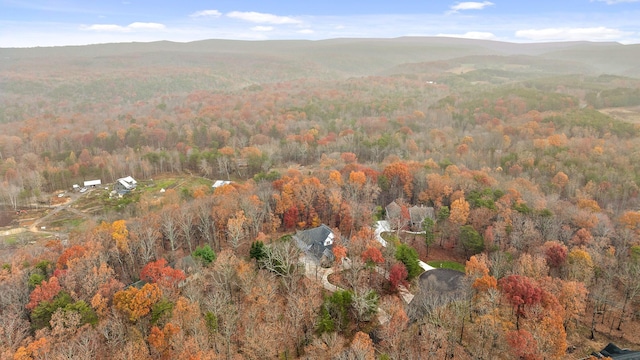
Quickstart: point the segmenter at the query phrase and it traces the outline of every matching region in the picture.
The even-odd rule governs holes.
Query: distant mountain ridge
[[[402,37],[390,39],[355,39],[345,38],[315,41],[301,40],[241,41],[237,40],[206,40],[184,43],[164,41],[145,43],[119,43],[79,46],[24,48],[0,48],[0,70],[1,74],[33,73],[45,76],[64,69],[81,74],[94,74],[111,77],[141,69],[159,74],[168,69],[175,71],[204,73],[227,79],[224,86],[241,86],[311,77],[321,79],[341,79],[352,77],[401,74],[407,72],[423,71],[436,73],[455,72],[457,67],[464,65],[470,70],[482,69],[539,72],[554,74],[578,73],[592,75],[609,74],[634,77],[640,77],[640,67],[636,61],[640,56],[640,45],[625,45],[617,43],[568,42],[534,43],[528,44],[440,37]]]

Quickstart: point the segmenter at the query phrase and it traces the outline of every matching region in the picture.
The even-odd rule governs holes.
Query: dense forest
[[[160,43],[0,50],[0,201],[10,222],[0,238],[0,358],[7,359],[450,359],[583,359],[609,343],[640,350],[640,68],[637,64],[638,45],[577,43],[519,44],[437,38],[362,40]],[[330,261],[310,261],[294,238],[323,224],[333,232]],[[463,271],[454,292],[429,286],[423,264]],[[119,195],[112,191],[115,181],[128,175],[139,181],[135,190]],[[103,184],[86,192],[72,191],[73,185],[98,178]],[[415,208],[427,214],[414,223]],[[380,232],[378,220],[387,220],[388,228]]]

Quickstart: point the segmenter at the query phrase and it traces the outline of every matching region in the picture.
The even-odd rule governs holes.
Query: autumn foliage
[[[397,290],[399,285],[406,286],[407,282],[408,273],[406,268],[404,264],[400,263],[395,263],[391,268],[389,272],[389,280],[391,284],[392,289]]]
[[[384,258],[381,252],[378,248],[374,247],[367,247],[367,248],[362,254],[362,259],[366,262],[370,262],[374,264],[381,264],[384,262]]]
[[[45,301],[49,301],[55,297],[62,289],[57,278],[58,277],[51,277],[48,281],[44,281],[39,284],[31,293],[29,297],[29,303],[25,307],[30,310],[36,308],[40,302]]]
[[[282,51],[295,43],[268,44],[252,54],[253,44],[216,43],[200,54],[200,44],[180,44],[184,51],[173,51],[175,44],[130,44],[96,48],[97,58],[76,57],[80,49],[3,49],[10,61],[0,71],[3,94],[0,98],[0,204],[16,211],[10,218],[29,231],[9,236],[0,250],[0,359],[69,358],[69,354],[99,359],[237,359],[241,358],[396,359],[556,359],[587,356],[598,344],[624,339],[626,347],[639,348],[640,211],[639,161],[640,127],[630,121],[640,102],[640,84],[629,67],[610,68],[617,75],[577,74],[576,62],[550,63],[566,44],[557,44],[544,56],[478,56],[442,58],[422,63],[401,55],[403,47],[423,47],[423,39],[388,43],[395,51],[377,52],[387,60],[354,62],[363,47],[313,43],[332,57],[298,56],[302,51]],[[456,291],[424,291],[419,260],[466,264]],[[336,231],[333,264],[308,257],[292,236],[323,224]],[[128,174],[140,181],[134,192],[120,196],[111,193],[115,180]],[[99,178],[105,186],[75,193],[71,186]],[[472,71],[452,71],[473,59]],[[407,293],[396,291],[403,285],[415,296],[409,305]],[[232,184],[211,188],[218,179],[232,180]]]
[[[567,247],[561,244],[557,243],[552,243],[547,245],[545,253],[547,263],[550,267],[557,268],[564,264],[566,260],[568,252]]]
[[[172,268],[167,265],[167,261],[163,258],[156,261],[151,262],[144,266],[140,272],[140,279],[156,283],[167,288],[172,288],[177,286],[180,281],[183,281],[186,277],[182,270]]]
[[[507,335],[507,341],[510,347],[510,350],[514,357],[518,359],[529,360],[538,360],[543,358],[537,354],[537,342],[533,337],[531,333],[526,330],[520,329],[521,330],[510,331]]]
[[[130,287],[128,289],[122,290],[114,294],[113,301],[115,307],[126,314],[130,321],[135,322],[142,317],[146,315],[151,311],[151,307],[161,298],[162,292],[157,284],[145,284],[142,288]]]
[[[499,280],[500,288],[508,301],[514,308],[518,319],[522,316],[526,316],[526,311],[527,307],[541,302],[543,294],[542,289],[532,280],[526,276],[516,275],[510,275]]]

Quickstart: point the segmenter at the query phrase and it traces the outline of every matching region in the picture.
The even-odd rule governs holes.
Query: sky
[[[626,44],[640,43],[640,0],[546,0],[530,1],[510,0],[472,1],[422,0],[279,0],[242,0],[202,1],[176,0],[0,0],[0,48],[13,47],[57,46],[123,42],[144,42],[164,40],[186,42],[207,39],[263,40],[288,39],[319,40],[333,38],[392,38],[406,36],[445,36],[515,42],[586,41],[614,41]]]

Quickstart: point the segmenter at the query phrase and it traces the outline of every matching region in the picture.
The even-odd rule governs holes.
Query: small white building
[[[226,180],[216,180],[212,186],[213,189],[215,189],[224,185],[227,185],[231,183],[231,181]]]
[[[100,185],[101,185],[101,180],[99,179],[95,180],[84,181],[84,187],[94,187]]]

